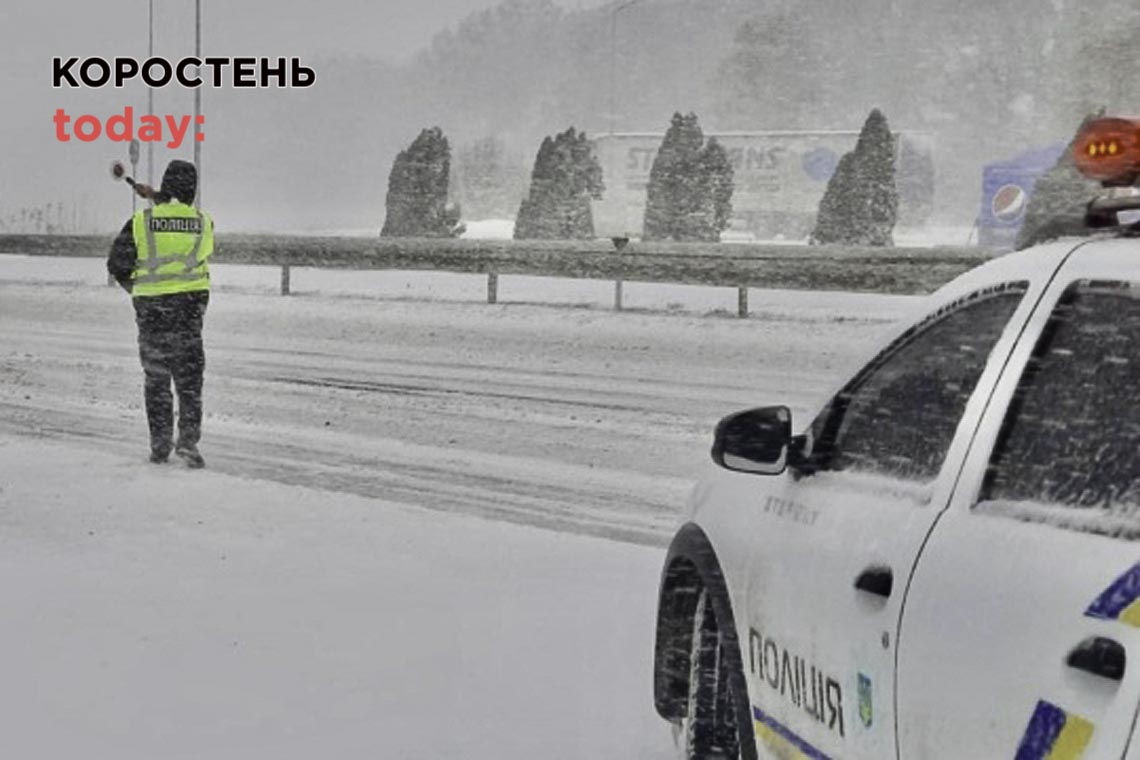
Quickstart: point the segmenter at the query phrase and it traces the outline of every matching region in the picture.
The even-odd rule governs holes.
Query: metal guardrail
[[[633,281],[736,287],[738,292],[738,315],[748,316],[748,288],[779,288],[909,294],[929,293],[963,272],[992,258],[996,254],[986,249],[954,247],[912,248],[872,248],[837,246],[631,242],[618,252],[607,241],[480,241],[476,240],[321,237],[220,234],[213,260],[222,263],[280,266],[282,295],[290,293],[292,268],[305,267],[373,270],[394,269],[486,274],[488,303],[496,303],[499,275],[523,275],[614,280],[614,308],[622,308],[622,282]],[[15,235],[0,235],[0,253],[48,256],[106,256],[111,236]]]

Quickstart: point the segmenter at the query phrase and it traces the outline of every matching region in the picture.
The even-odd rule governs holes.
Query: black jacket
[[[133,219],[128,219],[126,223],[113,241],[107,261],[107,268],[108,272],[122,288],[129,293],[132,289],[132,276],[137,260],[137,249],[133,235]]]

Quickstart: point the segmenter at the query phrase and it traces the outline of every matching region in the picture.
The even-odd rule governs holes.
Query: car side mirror
[[[786,406],[774,406],[739,412],[724,418],[717,425],[711,455],[717,464],[727,469],[742,472],[769,475],[778,475],[786,469],[793,442],[791,412]]]

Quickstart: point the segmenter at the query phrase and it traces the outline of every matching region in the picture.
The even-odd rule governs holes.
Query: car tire
[[[739,745],[739,730],[737,724],[736,697],[733,693],[730,660],[726,655],[726,649],[707,590],[702,588],[699,593],[693,617],[688,695],[685,714],[677,727],[678,755],[684,760],[738,760],[741,755]]]

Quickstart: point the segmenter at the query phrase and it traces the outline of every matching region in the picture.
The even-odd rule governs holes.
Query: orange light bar
[[[1100,181],[1106,186],[1129,186],[1135,184],[1140,175],[1140,119],[1105,117],[1090,122],[1076,136],[1073,146],[1074,157],[1077,168],[1085,177]]]

